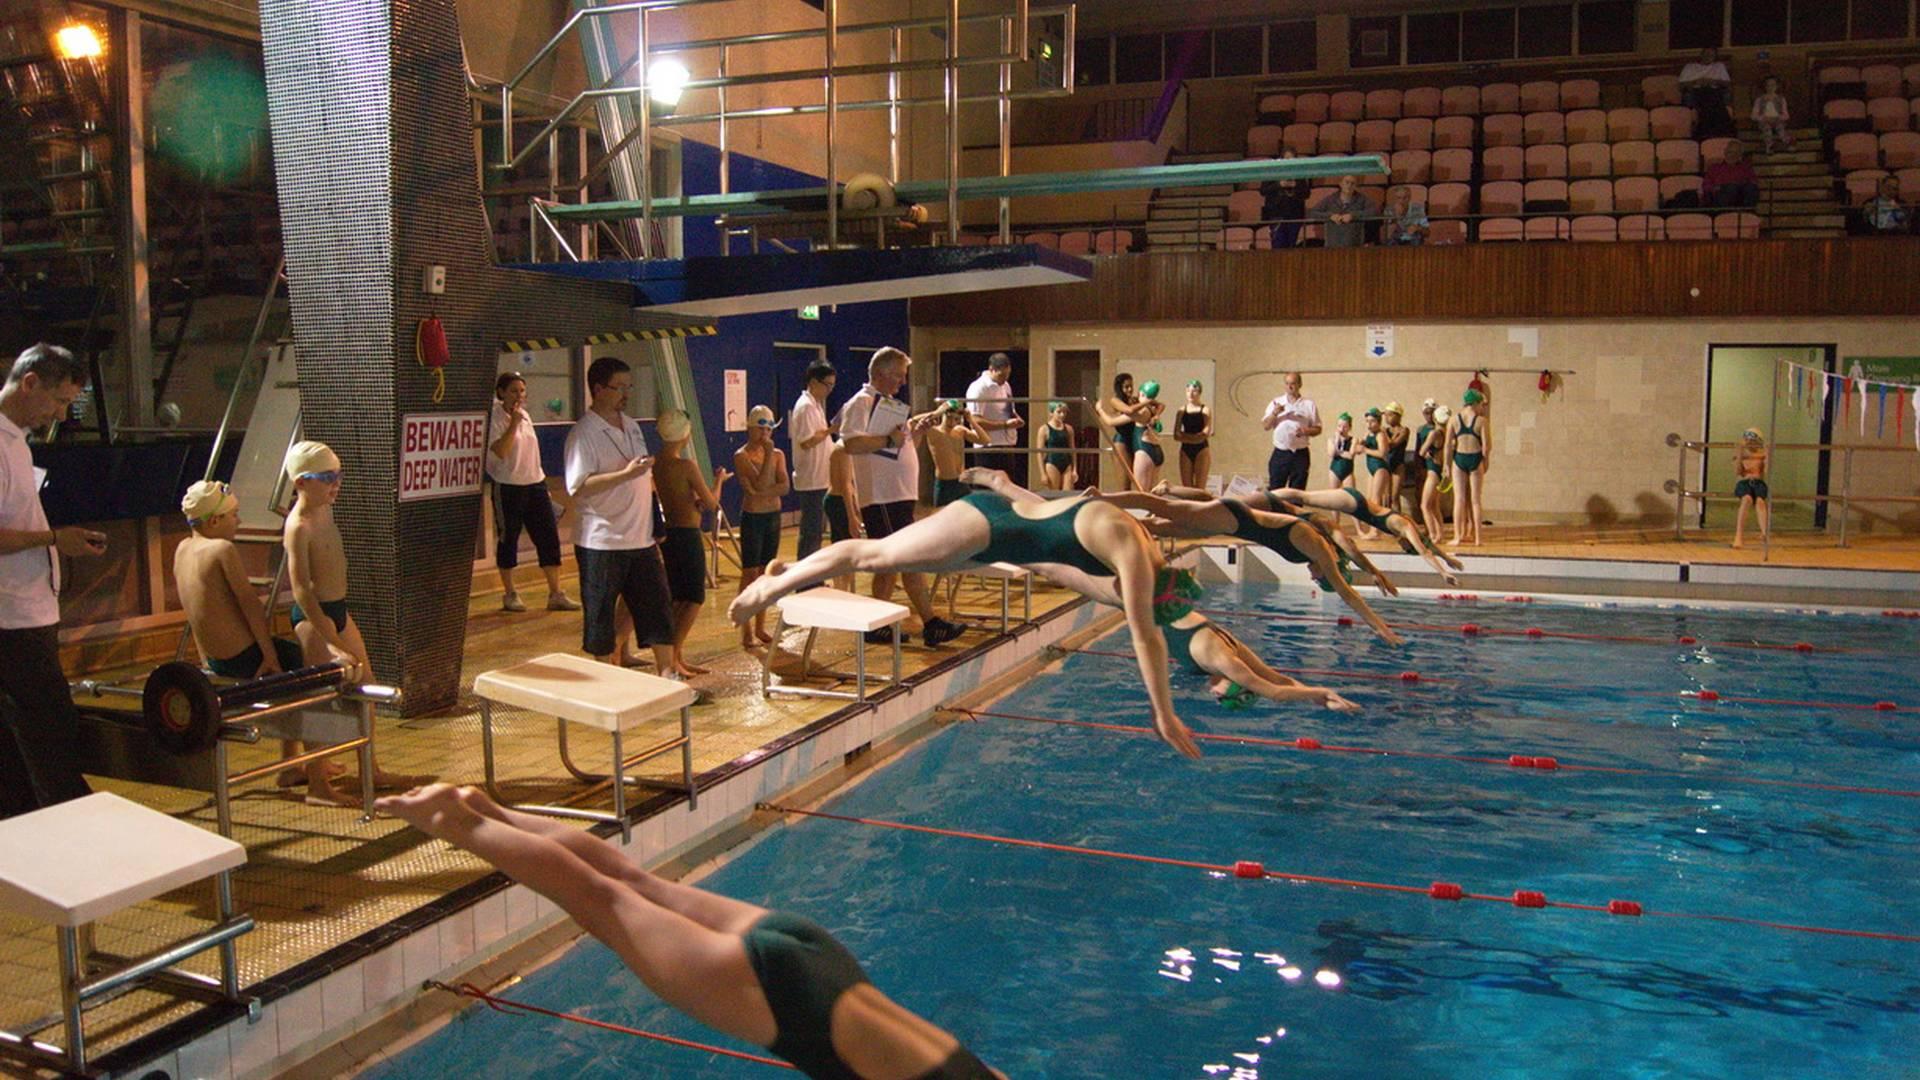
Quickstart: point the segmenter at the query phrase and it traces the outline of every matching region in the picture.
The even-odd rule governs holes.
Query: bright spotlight
[[[649,99],[658,104],[669,108],[677,107],[685,85],[690,78],[689,70],[675,59],[662,58],[649,65],[647,73]]]
[[[98,36],[92,28],[84,24],[74,23],[60,28],[55,35],[56,51],[60,58],[70,60],[100,57],[103,52],[103,46]]]

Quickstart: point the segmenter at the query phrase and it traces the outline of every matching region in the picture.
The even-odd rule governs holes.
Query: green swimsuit
[[[1483,447],[1477,429],[1469,424],[1473,418],[1471,414],[1466,414],[1459,418],[1460,422],[1456,437],[1456,448],[1454,454],[1454,462],[1457,468],[1469,473],[1477,471],[1483,460]],[[1458,449],[1458,439],[1472,438],[1475,448],[1471,452]]]
[[[988,546],[971,556],[971,561],[982,564],[1005,562],[1021,565],[1047,563],[1071,566],[1096,577],[1114,577],[1114,570],[1085,549],[1075,534],[1074,521],[1088,502],[1080,500],[1067,510],[1045,518],[1030,519],[1018,514],[1007,497],[987,492],[976,492],[961,499],[986,517],[990,532]]]
[[[1064,449],[1071,447],[1070,434],[1066,428],[1055,428],[1048,424],[1043,445],[1049,449],[1059,448]],[[1072,455],[1067,453],[1049,453],[1044,458],[1045,463],[1064,473],[1070,468],[1073,462]]]

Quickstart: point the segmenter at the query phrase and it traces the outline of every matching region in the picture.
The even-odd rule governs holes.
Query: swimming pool
[[[1216,616],[1277,666],[1347,670],[1376,678],[1329,678],[1366,707],[1358,717],[1299,707],[1223,711],[1191,676],[1174,679],[1181,715],[1203,733],[1486,758],[1493,763],[1211,742],[1197,765],[1144,736],[997,717],[954,725],[822,807],[834,813],[1218,864],[1257,859],[1268,869],[1415,887],[1414,893],[1264,879],[807,818],[776,831],[704,881],[712,889],[817,918],[860,956],[881,988],[957,1034],[1011,1077],[1553,1077],[1910,1076],[1920,1035],[1920,944],[1653,915],[1671,911],[1904,934],[1920,932],[1914,870],[1920,849],[1920,799],[1807,785],[1908,789],[1920,759],[1911,658],[1920,652],[1915,625],[1872,616],[1389,600],[1389,619],[1433,627],[1394,650],[1301,591],[1223,588],[1208,601],[1244,614]],[[473,1010],[366,1076],[741,1077],[784,1072],[562,1023]],[[507,996],[670,1035],[727,1041],[659,1005],[602,946],[589,942],[515,986]],[[994,714],[1145,724],[1147,714],[1129,656],[1077,655],[991,707]],[[1643,903],[1648,917],[1427,898],[1433,880],[1497,896],[1538,889],[1550,901]],[[1510,755],[1645,773],[1509,768]],[[1609,641],[1525,636],[1526,628],[1642,639]],[[1726,699],[1745,696],[1821,702],[1794,707]],[[1812,653],[1727,644],[1805,642]],[[1124,631],[1091,647],[1125,654]]]

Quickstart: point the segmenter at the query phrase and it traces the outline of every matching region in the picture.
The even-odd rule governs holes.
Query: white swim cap
[[[341,470],[341,462],[335,453],[323,443],[309,440],[298,443],[289,449],[284,460],[283,468],[288,478],[296,480],[304,475]]]
[[[656,431],[663,442],[676,442],[689,438],[691,433],[691,422],[687,413],[677,408],[667,408],[660,410],[656,423]]]

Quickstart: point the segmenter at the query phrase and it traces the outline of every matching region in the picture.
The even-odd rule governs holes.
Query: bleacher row
[[[1821,105],[1822,128],[1832,143],[1834,166],[1841,176],[1851,206],[1876,196],[1879,181],[1890,174],[1898,179],[1901,202],[1920,203],[1920,63],[1859,65],[1833,64],[1818,69],[1815,79]]]
[[[1068,254],[1118,254],[1133,250],[1136,245],[1135,233],[1128,228],[1099,230],[1037,231],[1023,234],[1018,238],[1018,242],[1055,249]],[[961,246],[983,246],[999,242],[992,233],[962,233],[960,241]]]

